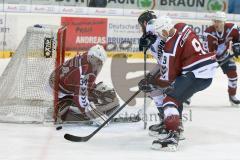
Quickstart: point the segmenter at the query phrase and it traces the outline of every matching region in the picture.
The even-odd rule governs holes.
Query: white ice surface
[[[190,108],[185,108],[185,113],[187,121],[184,123],[185,129],[184,133],[186,140],[180,142],[179,151],[174,153],[155,151],[150,149],[153,138],[148,136],[147,130],[143,130],[143,122],[128,124],[113,124],[103,129],[89,141],[84,143],[75,143],[67,141],[63,138],[64,133],[69,133],[82,136],[87,135],[93,131],[95,127],[78,126],[74,125],[68,126],[64,126],[62,130],[56,131],[55,126],[51,126],[19,124],[12,124],[0,123],[0,160],[240,160],[240,108],[231,107],[228,100],[227,91],[227,80],[219,68],[211,87],[201,93],[195,95],[192,99],[192,104]],[[9,60],[0,59],[0,74]],[[155,112],[154,107],[149,107],[149,112]],[[107,71],[108,67],[104,68],[103,73]],[[240,70],[238,65],[238,74]],[[100,79],[104,77],[101,74]],[[149,122],[151,125],[153,122]]]

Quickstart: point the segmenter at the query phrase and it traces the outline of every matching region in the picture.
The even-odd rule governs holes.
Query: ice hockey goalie
[[[101,70],[103,65],[107,58],[106,53],[104,49],[101,45],[95,45],[90,48],[88,52],[76,56],[68,60],[61,65],[53,71],[49,79],[49,83],[51,87],[54,91],[58,93],[58,98],[57,105],[55,105],[55,119],[63,121],[83,121],[90,120],[96,124],[101,125],[108,118],[108,114],[115,108],[118,106],[118,100],[115,93],[113,89],[108,87],[101,82],[97,84],[95,82],[97,77]]]

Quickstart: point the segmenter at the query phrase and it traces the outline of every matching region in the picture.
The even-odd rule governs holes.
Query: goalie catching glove
[[[109,87],[102,82],[99,82],[96,86],[94,90],[91,93],[89,97],[89,101],[92,101],[95,105],[98,108],[104,113],[108,115],[117,107],[119,106],[119,101],[117,97],[116,93],[114,89]]]

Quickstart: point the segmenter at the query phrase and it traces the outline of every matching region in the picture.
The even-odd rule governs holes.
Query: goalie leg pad
[[[59,101],[57,105],[57,120],[58,122],[69,121],[85,121],[90,119],[80,110],[78,109],[80,108],[77,104],[75,99],[74,101],[74,96],[70,95],[67,95],[59,99]]]

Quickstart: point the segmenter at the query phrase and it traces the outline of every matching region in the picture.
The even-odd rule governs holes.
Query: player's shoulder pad
[[[237,29],[237,25],[233,23],[225,23],[225,28],[228,29],[235,28],[236,27]]]
[[[181,28],[180,29],[182,30],[178,30],[178,32],[181,37],[180,36],[180,41],[179,43],[181,47],[184,47],[182,46],[186,43],[184,42],[191,41],[189,38],[189,37],[194,35],[195,33],[192,29],[191,27],[184,23],[180,23],[182,24],[179,24]]]
[[[183,23],[176,23],[174,26],[175,30],[176,28],[178,32],[182,32],[185,26],[186,28],[187,24]]]
[[[205,38],[209,36],[213,38],[218,39],[215,34],[216,31],[213,25],[212,25],[208,27],[207,27],[203,33],[203,35]]]
[[[228,33],[231,32],[235,32],[235,31],[239,32],[240,30],[238,26],[236,24],[232,23],[225,23],[226,32]]]
[[[213,25],[210,25],[212,26],[207,27],[204,32],[209,33],[215,32],[215,29]]]

